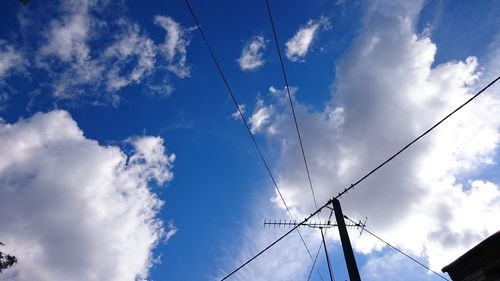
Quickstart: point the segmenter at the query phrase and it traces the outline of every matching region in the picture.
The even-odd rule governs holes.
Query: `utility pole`
[[[364,229],[366,222],[350,223],[346,225],[340,203],[337,199],[333,198],[331,201],[333,207],[325,206],[334,212],[337,223],[332,225],[329,218],[327,222],[311,222],[301,223],[296,221],[286,220],[282,221],[264,220],[264,227],[295,227],[300,224],[300,227],[319,228],[321,232],[322,240],[330,274],[330,278],[333,279],[333,274],[325,241],[323,230],[329,228],[337,226],[339,230],[339,234],[346,263],[350,281],[361,281],[359,273],[352,248],[347,230],[347,227],[352,227]]]
[[[332,203],[339,232],[343,250],[349,276],[351,281],[361,281],[361,280],[355,259],[350,241],[344,219],[344,216],[341,208],[340,203],[336,198],[333,198]]]

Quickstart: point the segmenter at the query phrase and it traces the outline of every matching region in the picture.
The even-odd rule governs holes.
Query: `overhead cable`
[[[311,280],[310,279],[314,268],[322,245],[320,244],[316,253],[316,255],[313,263],[311,267],[311,269],[309,273],[307,281]],[[334,211],[332,207],[328,218],[327,223],[330,224],[332,216]],[[328,228],[326,228],[325,231],[325,235],[327,234]]]
[[[309,272],[307,281],[310,281],[310,279],[312,275],[312,273],[315,267],[321,248],[322,245],[320,244],[316,253],[313,263]]]
[[[292,113],[295,127],[298,138],[301,151],[306,171],[309,184],[313,199],[316,210],[318,207],[315,194],[313,187],[309,169],[307,160],[300,131],[295,111],[292,98],[288,81],[283,61],[280,49],[273,19],[270,6],[268,0],[265,0],[269,17],[271,23],[274,40],[280,63],[282,73]]]
[[[487,89],[499,80],[500,76],[496,78],[469,99],[451,112],[439,121],[412,141],[398,151],[390,157],[368,173],[357,181],[346,188],[336,196],[337,199],[349,191],[385,165],[411,146],[433,130],[450,117],[480,95]]]
[[[328,201],[314,212],[303,220],[302,222],[298,224],[289,231],[268,246],[263,250],[258,253],[253,257],[228,275],[226,278],[242,268],[257,257],[259,256],[285,237],[298,227],[305,223],[315,215],[319,213],[324,208],[331,204],[332,204],[333,200],[339,198],[345,194],[350,190],[370,176],[389,162],[391,161],[408,148],[422,138],[433,130],[454,114],[483,93],[500,79],[500,75],[483,88],[465,102],[459,106],[427,130],[401,149],[379,165],[357,181],[346,188],[336,196]]]
[[[326,257],[326,261],[328,266],[329,274],[331,281],[335,281],[335,280],[332,267],[331,266],[329,255],[327,249],[326,242],[324,236],[323,230],[321,227],[320,230],[322,238],[322,244],[323,244]]]
[[[428,270],[441,278],[445,280],[450,281],[450,280],[433,270],[428,267],[414,258],[405,253],[401,250],[384,240],[372,232],[370,231],[369,231],[364,225],[363,230],[387,245],[401,254],[408,258],[422,267]],[[352,222],[353,223],[357,223],[355,222],[345,215],[344,214],[344,218]]]
[[[213,50],[210,45],[192,8],[188,0],[184,0],[193,19],[210,54],[211,58],[215,65],[217,69],[219,74],[223,81],[229,94],[230,94],[232,100],[237,109],[237,111],[243,122],[258,153],[261,160],[264,165],[273,184],[291,219],[293,219],[291,212],[279,188],[267,162],[264,157],[260,148],[258,145],[254,136],[252,133],[248,123],[241,109],[234,93],[231,88],[227,79],[217,59]],[[302,235],[297,228],[297,231],[303,244],[312,261],[313,257]],[[321,280],[323,280],[323,278],[320,273]]]

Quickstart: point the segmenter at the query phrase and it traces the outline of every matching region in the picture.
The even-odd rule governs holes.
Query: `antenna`
[[[295,220],[283,220],[285,221],[279,220],[280,221],[274,220],[266,220],[265,218],[264,223],[264,227],[275,228],[279,228],[294,227],[300,225],[300,227],[318,228],[327,229],[325,228],[330,228],[338,226],[337,224],[333,224],[329,221],[325,222],[320,222],[322,221],[317,222],[313,221],[314,222],[300,224],[300,222],[299,222]],[[360,221],[357,223],[348,223],[347,222],[346,227],[353,228],[360,228],[362,233],[365,226],[366,220],[365,223],[364,223]]]
[[[368,218],[369,217],[365,216],[365,219],[363,223],[362,224],[361,220],[358,221],[357,226],[358,227],[361,229],[359,235],[360,238],[362,234],[366,226],[366,225]],[[344,215],[344,218],[349,220],[348,217]]]

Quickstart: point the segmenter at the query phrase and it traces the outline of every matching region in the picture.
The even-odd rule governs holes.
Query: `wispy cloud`
[[[398,253],[391,249],[387,249],[376,255],[370,257],[360,273],[364,280],[381,281],[389,280],[398,281],[412,280],[415,281],[431,281],[441,279],[438,277],[432,274],[425,269]]]
[[[278,244],[243,268],[235,274],[231,276],[231,280],[277,280],[281,281],[292,280],[306,280],[309,273],[311,260],[302,244],[299,236],[295,233],[284,239]],[[259,198],[258,203],[251,208],[251,213],[247,219],[242,230],[243,234],[237,242],[237,247],[230,245],[224,245],[228,253],[225,257],[221,257],[221,262],[225,264],[217,271],[215,276],[209,280],[220,280],[235,268],[239,266],[245,262],[259,251],[270,244],[282,234],[283,229],[273,228],[262,229],[262,224],[264,219],[277,218],[287,218],[286,212],[277,206],[269,204],[268,198]],[[320,244],[318,237],[319,233],[302,229],[301,232],[311,251],[314,253]],[[319,275],[314,271],[312,280]]]
[[[90,33],[91,25],[95,24],[90,14],[91,4],[89,1],[81,0],[62,1],[63,15],[59,18],[51,21],[47,30],[43,31],[44,42],[39,51],[42,56],[52,55],[63,61],[68,62],[74,60],[81,62],[88,58],[90,50],[89,51],[88,41]]]
[[[46,83],[52,87],[53,96],[58,99],[72,99],[83,96],[98,89],[102,81],[102,74],[105,70],[105,65],[93,57],[90,42],[94,38],[99,35],[99,23],[96,18],[92,15],[91,11],[96,8],[96,3],[91,1],[83,0],[71,0],[69,1],[62,1],[57,13],[51,21],[47,23],[43,23],[43,27],[39,33],[35,33],[34,36],[41,36],[40,45],[34,55],[35,65],[42,69],[46,70],[52,81]],[[25,17],[23,25],[38,25],[42,23],[33,23],[29,17]],[[83,89],[83,86],[89,86],[89,89]]]
[[[285,50],[287,58],[295,62],[299,61],[303,61],[305,57],[309,51],[319,31],[323,28],[329,28],[330,26],[328,19],[326,17],[322,17],[317,20],[309,20],[307,24],[299,29],[292,38],[287,41],[285,45]]]
[[[15,46],[11,44],[4,40],[0,39],[0,81],[2,80],[11,73],[22,68],[25,62],[25,59],[21,52],[22,51],[17,50]]]
[[[24,54],[13,45],[2,39],[0,39],[0,111],[1,111],[8,107],[10,97],[9,93],[15,91],[8,84],[6,81],[10,76],[23,73],[28,65],[27,59],[26,59]]]
[[[39,36],[38,48],[34,53],[35,66],[47,72],[49,80],[45,85],[50,86],[53,95],[56,99],[73,100],[78,99],[92,103],[112,103],[116,105],[120,100],[119,91],[131,85],[142,83],[154,94],[168,95],[174,90],[173,77],[182,79],[190,76],[190,70],[187,61],[187,29],[170,17],[157,15],[153,21],[166,31],[165,41],[154,42],[139,25],[124,16],[113,20],[104,19],[103,10],[120,8],[122,4],[109,2],[101,2],[82,0],[63,1],[50,22],[35,23],[26,15],[20,17],[25,30],[29,30],[33,37]],[[42,25],[40,33],[33,25]]]
[[[248,71],[255,70],[261,67],[265,62],[263,58],[263,52],[266,47],[266,43],[264,37],[260,36],[253,36],[245,45],[238,60],[241,70]]]
[[[163,203],[152,190],[152,186],[162,185],[171,180],[174,155],[166,153],[163,139],[149,136],[130,138],[129,142],[132,147],[131,156],[127,155],[117,147],[99,145],[95,140],[87,139],[69,114],[64,111],[53,111],[45,114],[40,113],[12,124],[0,123],[0,152],[3,156],[0,160],[0,225],[0,234],[8,252],[16,256],[20,262],[14,267],[2,274],[2,280],[135,280],[147,278],[154,261],[152,250],[160,240],[172,237],[177,230],[171,222],[167,226],[157,215]]]
[[[155,23],[163,28],[166,32],[165,43],[164,41],[163,47],[162,54],[165,54],[169,62],[168,69],[174,73],[180,78],[190,77],[190,69],[186,64],[186,60],[187,52],[186,48],[189,43],[189,41],[186,36],[186,29],[184,28],[170,17],[164,16],[155,16]]]
[[[141,82],[143,78],[153,72],[156,62],[156,45],[151,39],[141,33],[139,26],[137,24],[129,25],[123,19],[122,24],[126,31],[118,36],[116,41],[111,44],[104,52],[103,59],[112,65],[109,69],[106,81],[106,86],[109,91],[116,91],[133,83],[137,83]],[[124,70],[132,63],[131,70],[123,74]]]
[[[257,99],[257,103],[256,105],[253,113],[249,120],[250,129],[252,133],[256,133],[260,131],[264,128],[264,126],[268,124],[269,121],[273,111],[272,106],[266,106],[263,101],[263,100],[259,98]]]
[[[241,115],[242,114],[245,114],[246,108],[247,107],[243,104],[241,104],[240,106],[239,104],[239,109],[234,112],[231,116],[233,119],[237,120],[241,120]],[[239,113],[241,112],[241,114]]]

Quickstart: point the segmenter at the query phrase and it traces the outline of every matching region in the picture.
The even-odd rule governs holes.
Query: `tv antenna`
[[[264,227],[275,228],[280,228],[293,227],[299,225],[299,223],[301,227],[306,227],[320,229],[325,229],[339,226],[335,223],[331,223],[331,221],[327,221],[323,222],[321,221],[317,222],[315,221],[301,224],[295,220],[264,220]],[[366,219],[364,223],[360,221],[356,223],[346,223],[346,228],[361,228],[360,235],[363,230],[365,226]]]
[[[322,241],[328,265],[331,280],[333,280],[333,274],[325,241],[323,229],[338,227],[340,239],[349,275],[351,281],[361,281],[361,280],[348,234],[347,231],[347,227],[352,228],[360,228],[360,237],[366,225],[366,223],[368,218],[366,216],[364,222],[360,220],[356,222],[351,221],[346,224],[345,220],[343,220],[348,218],[344,216],[338,199],[333,198],[330,204],[324,206],[331,210],[330,217],[327,221],[312,222],[308,222],[308,220],[300,221],[300,222],[293,220],[274,220],[264,221],[264,227],[284,228],[289,227],[293,228],[306,227],[320,229],[322,237]],[[330,220],[334,213],[337,224],[332,224]]]

